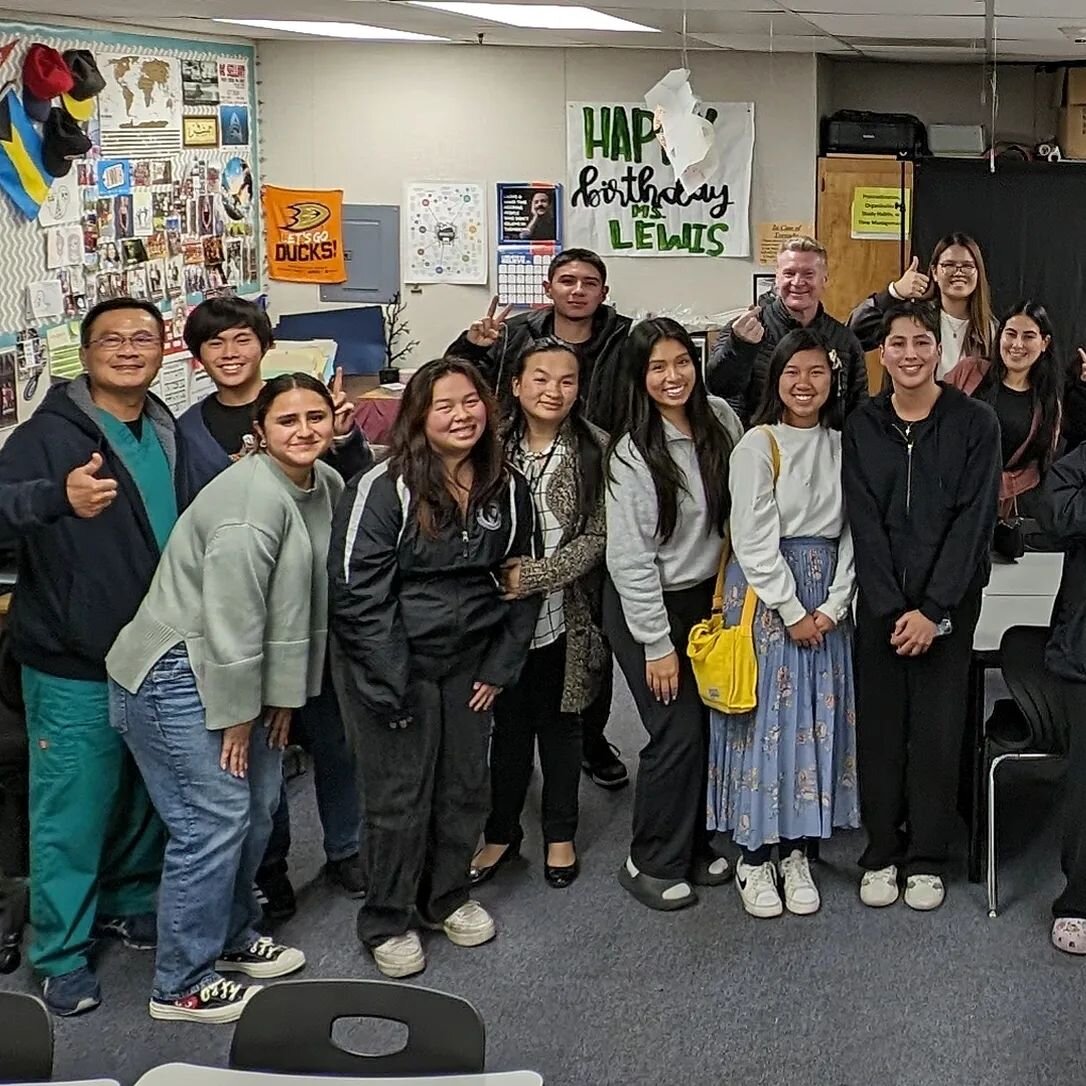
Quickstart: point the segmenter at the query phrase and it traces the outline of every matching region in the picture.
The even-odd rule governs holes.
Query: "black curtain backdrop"
[[[1057,355],[1070,367],[1076,364],[1078,346],[1086,346],[1086,164],[997,161],[994,175],[987,160],[929,159],[916,162],[914,188],[913,248],[925,270],[935,244],[946,234],[959,230],[976,238],[982,249],[992,290],[994,310],[998,319],[1019,300],[1026,298],[1045,304],[1054,324]]]

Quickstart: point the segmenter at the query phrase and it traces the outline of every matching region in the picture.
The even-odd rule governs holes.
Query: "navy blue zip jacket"
[[[978,576],[986,585],[990,571],[990,548],[995,524],[1002,463],[999,424],[992,407],[945,384],[930,416],[907,435],[893,411],[890,392],[883,392],[848,414],[843,435],[842,472],[846,509],[854,543],[858,589],[870,611],[881,618],[895,619],[915,608],[936,624],[959,605]]]
[[[208,429],[204,419],[201,401],[194,404],[178,418],[177,427],[185,442],[189,476],[193,495],[209,482],[234,462]],[[373,466],[374,455],[363,433],[357,426],[347,438],[333,446],[323,458],[347,481]]]
[[[52,388],[30,419],[16,428],[0,451],[0,543],[18,544],[18,578],[9,620],[12,653],[18,662],[58,677],[105,682],[104,659],[119,630],[131,620],[147,592],[161,555],[136,484],[98,426],[86,376]],[[67,497],[66,480],[71,470],[87,463],[96,451],[104,458],[98,477],[118,480],[118,497],[98,516],[86,519],[75,516]],[[179,514],[191,498],[188,468],[173,416],[160,400],[148,394],[144,424],[154,425],[173,472]]]

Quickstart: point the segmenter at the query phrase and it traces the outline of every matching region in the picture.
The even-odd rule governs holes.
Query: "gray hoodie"
[[[656,536],[658,504],[650,471],[627,434],[618,441],[611,463],[612,482],[608,485],[606,500],[607,530],[606,567],[622,603],[624,617],[633,639],[645,647],[646,660],[660,659],[678,648],[672,644],[663,593],[691,587],[717,574],[723,540],[710,529],[706,502],[693,441],[664,419],[663,424],[669,451],[692,486],[680,492],[676,530],[665,545]],[[709,396],[711,406],[735,446],[744,431],[737,415],[724,400]],[[709,483],[727,488],[727,477]]]

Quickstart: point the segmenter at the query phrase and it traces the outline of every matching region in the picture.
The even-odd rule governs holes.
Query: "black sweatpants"
[[[491,812],[485,828],[485,842],[492,844],[509,844],[521,837],[520,818],[530,777],[536,741],[538,745],[542,775],[542,829],[545,843],[573,841],[578,821],[578,792],[581,770],[581,723],[578,715],[560,712],[565,672],[566,639],[564,635],[549,645],[530,651],[517,685],[501,694],[495,705],[495,718],[490,757],[491,787]]]
[[[480,657],[475,652],[435,679],[431,668],[413,670],[408,686],[408,706],[413,719],[406,729],[393,729],[372,719],[352,696],[351,672],[333,656],[333,670],[355,752],[365,808],[367,895],[357,917],[359,938],[371,949],[391,937],[406,933],[412,927],[414,908],[428,921],[441,922],[469,899],[469,868],[490,806],[488,752],[492,723],[492,714],[475,712],[468,706],[479,671]]]
[[[677,699],[667,705],[656,700],[646,682],[644,646],[634,641],[626,624],[616,590],[609,579],[605,584],[603,603],[604,627],[650,739],[641,751],[634,796],[633,827],[630,856],[634,864],[647,875],[669,881],[688,878],[695,859],[711,854],[707,826],[708,710],[700,699],[685,648],[691,627],[708,616],[712,603],[713,579],[685,590],[663,594],[671,626],[671,637],[679,658],[680,675]]]
[[[896,864],[905,874],[944,875],[955,821],[959,771],[968,699],[968,677],[974,632],[980,613],[982,586],[978,578],[951,616],[953,632],[935,640],[928,652],[918,657],[900,657],[889,641],[895,620],[877,618],[866,606],[862,592],[858,600],[855,651],[857,691],[857,755],[861,816],[869,843],[858,863],[870,871]]]
[[[1066,888],[1053,905],[1053,915],[1057,918],[1086,918],[1086,683],[1066,681],[1064,685],[1065,717],[1070,725],[1068,762],[1064,784],[1064,821],[1061,860],[1062,869],[1067,881]]]

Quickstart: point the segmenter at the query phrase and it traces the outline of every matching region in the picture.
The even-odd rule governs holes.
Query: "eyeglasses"
[[[938,264],[939,269],[945,272],[963,272],[969,274],[973,274],[978,270],[975,263],[969,262],[945,261]]]
[[[130,336],[125,336],[118,334],[109,334],[89,341],[88,346],[99,348],[108,351],[116,351],[126,344],[130,344],[135,350],[142,353],[153,350],[162,346],[162,339],[147,333],[137,333]]]

